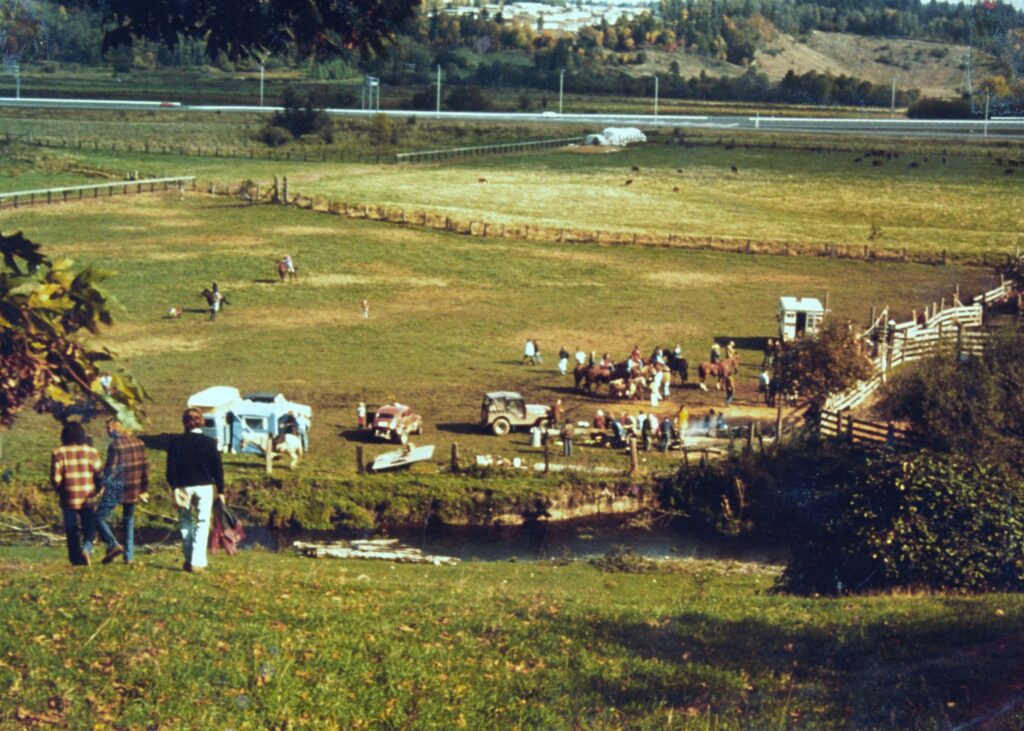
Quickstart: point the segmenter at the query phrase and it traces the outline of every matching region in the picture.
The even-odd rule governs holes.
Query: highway
[[[590,125],[596,132],[605,127],[625,126],[735,130],[755,130],[780,133],[847,134],[893,137],[1014,137],[1024,135],[1024,117],[995,118],[988,120],[923,120],[868,118],[824,118],[760,115],[749,116],[729,115],[581,114],[490,112],[441,112],[406,110],[381,110],[380,113],[403,118],[458,120],[485,122],[523,122],[559,124]],[[98,109],[127,110],[138,109],[185,112],[256,113],[274,113],[281,108],[269,106],[213,105],[185,105],[175,102],[81,99],[20,98],[0,97],[0,108],[63,109]],[[336,116],[367,116],[378,112],[363,110],[329,108],[323,111]]]

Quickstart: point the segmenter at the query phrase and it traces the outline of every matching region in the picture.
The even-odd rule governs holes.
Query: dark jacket
[[[224,493],[223,469],[220,454],[217,449],[215,440],[198,432],[190,432],[173,438],[168,449],[166,475],[167,481],[172,488],[179,488],[215,484],[218,494]]]

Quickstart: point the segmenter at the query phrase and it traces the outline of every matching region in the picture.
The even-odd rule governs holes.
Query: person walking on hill
[[[562,428],[560,434],[562,440],[563,456],[569,457],[573,457],[573,440],[575,433],[575,428],[572,421],[567,421]]]
[[[65,528],[68,558],[71,565],[90,566],[92,554],[84,548],[91,545],[95,532],[95,497],[102,488],[101,476],[102,464],[97,450],[90,445],[83,426],[77,422],[67,422],[61,430],[61,445],[51,453],[50,483],[58,495]]]
[[[179,520],[184,556],[183,570],[193,573],[205,570],[207,563],[206,553],[215,489],[217,501],[224,502],[224,481],[221,457],[214,439],[203,434],[204,417],[198,409],[190,408],[183,413],[182,420],[185,433],[173,439],[168,450],[166,473],[167,481],[174,491],[174,501],[179,510]]]
[[[103,563],[109,563],[122,554],[126,563],[131,563],[134,558],[134,518],[136,503],[148,501],[149,468],[144,444],[115,419],[111,418],[106,423],[107,433],[111,440],[103,473],[104,492],[96,512],[96,524],[99,535],[108,548]],[[119,503],[122,507],[123,544],[119,544],[108,522],[108,520]],[[91,552],[92,546],[90,542],[86,548]]]
[[[563,345],[560,349],[557,367],[560,375],[564,376],[566,375],[570,354]]]
[[[523,356],[521,364],[525,364],[528,359],[531,365],[536,365],[536,347],[532,339],[527,339],[524,345]]]

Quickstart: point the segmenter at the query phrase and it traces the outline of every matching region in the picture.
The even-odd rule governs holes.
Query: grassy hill
[[[784,34],[776,34],[762,41],[755,58],[755,67],[773,81],[779,81],[791,70],[798,75],[811,71],[856,77],[876,84],[888,86],[894,78],[899,89],[918,88],[924,96],[946,98],[958,95],[965,78],[968,47],[954,44],[902,39],[869,37],[846,33],[813,31],[806,37],[798,38]],[[624,67],[629,73],[639,76],[669,73],[670,64],[675,60],[680,68],[680,76],[687,78],[705,73],[709,76],[735,76],[747,72],[744,67],[681,50],[671,52],[655,49],[644,49],[647,62]],[[975,79],[982,78],[988,68],[985,59],[975,56]],[[628,55],[635,60],[637,53]]]
[[[253,552],[214,558],[207,575],[185,574],[177,550],[141,557],[137,566],[67,567],[58,549],[0,549],[0,726],[6,728],[343,728],[748,729],[943,728],[998,712],[1020,676],[1022,597],[895,596],[854,598],[799,598],[772,594],[775,567],[696,561],[605,560],[601,568],[583,562],[466,563],[453,567],[411,566],[374,562],[315,560]],[[1013,712],[997,717],[1006,729],[1023,719]]]

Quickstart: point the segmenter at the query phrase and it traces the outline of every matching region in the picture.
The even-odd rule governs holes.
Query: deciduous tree
[[[62,419],[72,415],[86,416],[109,408],[125,425],[138,427],[137,418],[145,392],[129,373],[117,365],[113,354],[105,348],[93,349],[83,342],[82,334],[99,334],[101,326],[112,324],[111,309],[116,303],[101,285],[112,273],[88,267],[77,271],[70,260],[51,260],[41,252],[39,246],[19,233],[11,236],[0,235],[0,254],[3,258],[0,276],[0,429],[9,428],[18,412],[32,406],[38,411],[51,413]]]

